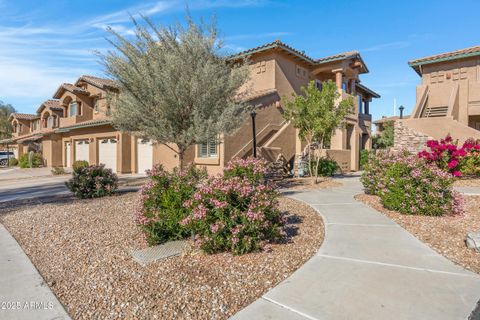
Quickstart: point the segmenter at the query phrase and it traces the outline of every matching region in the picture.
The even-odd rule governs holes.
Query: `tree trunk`
[[[319,183],[318,182],[318,171],[321,158],[322,157],[317,157],[315,161],[316,161],[315,166],[315,184]],[[320,140],[318,144],[318,150],[321,150],[323,148],[323,144],[321,140]]]
[[[180,171],[183,171],[184,169],[184,156],[185,150],[183,148],[179,148],[178,154],[179,158],[179,167]]]

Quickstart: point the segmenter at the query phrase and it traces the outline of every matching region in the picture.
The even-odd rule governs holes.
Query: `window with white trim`
[[[198,157],[201,158],[213,158],[218,157],[218,140],[216,136],[215,137],[209,138],[207,143],[198,144]]]
[[[70,103],[69,108],[69,116],[72,117],[77,115],[77,106],[78,108],[77,102],[74,101]]]

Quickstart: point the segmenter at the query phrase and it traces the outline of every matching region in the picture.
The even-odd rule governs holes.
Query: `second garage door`
[[[75,141],[75,161],[78,161],[83,160],[89,162],[89,144],[88,140],[79,140]]]
[[[110,168],[113,172],[117,172],[117,139],[111,138],[106,139],[99,139],[99,163],[104,164],[106,168]]]
[[[141,138],[137,139],[137,173],[145,173],[146,170],[148,170],[152,169],[153,163],[153,146],[151,140],[145,139],[139,139]]]

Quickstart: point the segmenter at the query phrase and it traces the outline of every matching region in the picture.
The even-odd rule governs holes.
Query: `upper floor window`
[[[14,123],[13,126],[13,133],[17,133],[17,123]]]
[[[99,112],[99,99],[98,97],[94,99],[94,112],[97,113]]]
[[[71,117],[77,115],[77,110],[78,106],[77,102],[71,102],[69,106],[69,116]]]
[[[53,116],[49,116],[47,119],[47,127],[49,128],[53,128],[54,126],[54,118]]]
[[[213,137],[209,139],[208,139],[207,143],[203,143],[198,145],[198,157],[201,158],[209,158],[218,157],[218,141],[217,137]]]

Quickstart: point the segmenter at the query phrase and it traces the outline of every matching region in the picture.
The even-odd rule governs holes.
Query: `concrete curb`
[[[7,319],[28,320],[33,319],[46,320],[54,319],[58,320],[63,319],[71,319],[62,305],[54,294],[46,284],[43,278],[24,252],[18,243],[10,234],[4,226],[0,223],[0,255],[2,259],[0,262],[0,301],[2,305],[0,309],[0,319]]]

